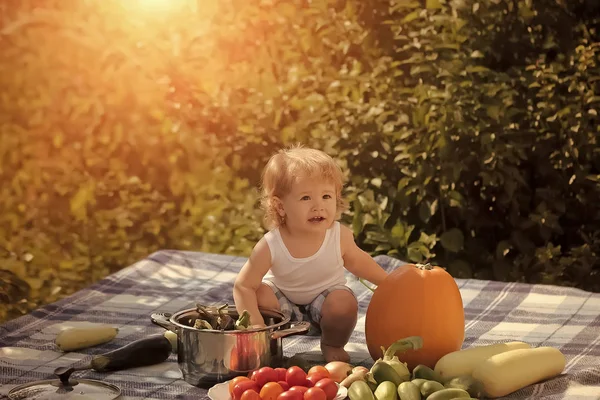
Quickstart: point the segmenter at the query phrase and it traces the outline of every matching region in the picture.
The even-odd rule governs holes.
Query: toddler
[[[278,309],[293,320],[308,320],[321,330],[321,350],[327,362],[336,360],[348,362],[350,357],[344,349],[357,322],[358,303],[354,293],[346,284],[344,269],[378,286],[388,275],[372,258],[355,244],[352,231],[337,221],[346,207],[341,195],[343,183],[342,172],[333,159],[322,151],[300,147],[294,147],[274,154],[265,167],[262,177],[262,201],[267,225],[271,229],[255,246],[249,258],[240,271],[234,283],[233,295],[237,311],[249,310],[252,326],[266,326],[258,307]]]

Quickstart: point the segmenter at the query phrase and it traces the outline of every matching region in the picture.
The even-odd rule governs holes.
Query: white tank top
[[[272,266],[264,279],[273,282],[291,302],[300,305],[310,304],[321,292],[331,287],[346,284],[344,264],[341,254],[340,224],[336,220],[327,231],[322,245],[315,254],[304,258],[295,258],[289,252],[282,239],[279,229],[275,229],[265,234],[265,238],[270,250]]]

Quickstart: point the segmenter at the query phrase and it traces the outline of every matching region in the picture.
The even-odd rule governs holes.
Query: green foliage
[[[0,309],[0,320],[10,318],[71,293],[162,248],[173,248],[246,255],[264,231],[256,202],[259,174],[268,156],[280,146],[298,141],[327,150],[348,170],[347,195],[352,207],[343,220],[352,226],[360,246],[372,253],[442,264],[455,276],[571,285],[599,291],[600,154],[598,145],[599,63],[598,33],[586,4],[498,0],[489,2],[428,0],[302,1],[183,1],[145,11],[134,1],[22,1],[3,6],[0,24],[0,108],[0,299],[10,306]]]
[[[597,204],[599,161],[597,104],[600,48],[584,24],[569,27],[580,33],[567,44],[552,41],[560,26],[555,17],[562,15],[556,4],[541,4],[534,10],[530,2],[492,2],[487,5],[472,1],[450,6],[439,4],[423,10],[417,2],[397,2],[381,21],[390,28],[379,35],[394,40],[387,50],[388,60],[380,70],[377,83],[368,86],[358,124],[341,121],[348,134],[340,153],[352,166],[356,192],[369,194],[369,208],[359,196],[354,221],[356,234],[364,233],[364,242],[375,252],[398,254],[413,261],[432,259],[447,267],[454,276],[575,285],[595,290],[600,289],[598,224],[600,209]],[[559,47],[562,53],[550,59],[545,51]],[[508,49],[518,55],[516,60],[506,56]],[[536,45],[544,43],[542,52],[533,53]]]
[[[10,273],[1,276],[0,299],[16,305],[0,311],[0,320],[69,294],[162,248],[175,248],[233,254],[247,254],[262,233],[254,188],[237,172],[247,167],[237,149],[227,138],[234,129],[227,109],[203,88],[198,78],[195,57],[206,56],[202,47],[187,55],[175,54],[177,46],[163,36],[168,30],[166,25],[157,30],[136,28],[136,23],[153,24],[147,15],[125,18],[119,2],[74,2],[26,10],[26,2],[2,29],[2,42],[9,45],[2,50],[0,134],[0,256],[3,268]],[[192,19],[181,27],[190,30]],[[193,42],[190,31],[185,45]]]

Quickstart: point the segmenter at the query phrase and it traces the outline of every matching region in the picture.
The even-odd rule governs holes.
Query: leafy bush
[[[176,46],[162,36],[169,32],[164,20],[161,30],[137,29],[135,23],[154,23],[146,14],[123,19],[127,10],[122,2],[59,2],[53,6],[46,1],[48,8],[20,9],[3,28],[2,72],[0,84],[3,88],[0,133],[1,139],[0,254],[3,271],[1,296],[14,306],[0,311],[0,318],[12,316],[71,293],[162,248],[175,248],[235,254],[247,254],[262,231],[254,193],[248,181],[236,172],[242,169],[237,150],[226,137],[234,130],[228,110],[203,88],[198,78],[195,57],[204,56],[204,48],[192,49],[186,56],[175,54]],[[181,27],[189,29],[193,21],[191,17]],[[191,31],[185,45],[193,45]],[[159,57],[168,50],[170,57]]]
[[[431,261],[447,267],[454,276],[561,284],[599,291],[600,158],[598,153],[599,53],[591,3],[562,3],[497,0],[486,3],[471,1],[335,1],[325,2],[283,1],[178,2],[159,10],[141,10],[134,1],[26,1],[5,4],[0,25],[0,85],[4,88],[0,103],[0,254],[0,299],[10,306],[0,310],[0,319],[10,318],[71,293],[164,247],[246,255],[264,231],[256,205],[259,174],[268,156],[282,145],[298,141],[330,151],[349,172],[348,196],[353,207],[343,218],[352,225],[360,245],[373,254],[388,254],[413,261]]]
[[[373,251],[400,255],[416,262],[432,258],[448,268],[454,276],[573,285],[599,290],[598,266],[600,208],[593,199],[599,194],[598,85],[592,83],[599,78],[599,47],[583,24],[571,27],[581,33],[556,57],[549,58],[546,51],[564,45],[552,41],[564,21],[552,20],[561,11],[544,4],[533,10],[530,2],[492,2],[486,7],[478,2],[464,3],[452,8],[430,0],[426,11],[416,3],[398,1],[385,22],[394,41],[382,74],[387,85],[369,85],[363,96],[369,99],[357,125],[341,127],[349,132],[341,154],[355,167],[356,191],[364,196],[356,201],[355,232],[362,232]],[[508,47],[520,56],[515,60],[505,60]],[[366,176],[372,185],[365,191]]]

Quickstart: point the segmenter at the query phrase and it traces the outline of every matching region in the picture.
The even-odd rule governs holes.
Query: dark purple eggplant
[[[141,339],[135,341],[113,351],[98,355],[93,357],[90,364],[93,369],[99,372],[115,371],[130,368],[145,366],[161,363],[167,359],[171,353],[172,349],[170,342],[164,335],[157,334]]]

